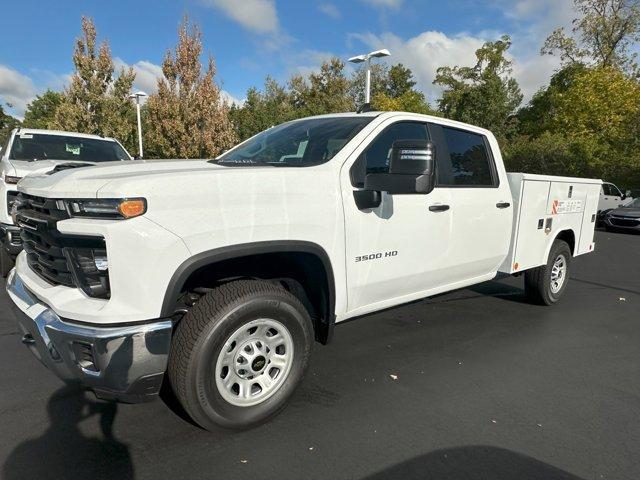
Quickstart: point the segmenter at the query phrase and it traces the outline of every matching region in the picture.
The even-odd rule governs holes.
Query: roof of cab
[[[21,127],[16,129],[16,134],[41,134],[74,137],[95,139],[113,141],[116,139],[109,137],[103,137],[99,135],[81,133],[77,132],[62,131],[58,130],[41,129],[25,128]]]
[[[466,130],[469,130],[488,135],[492,135],[491,131],[478,126],[453,120],[443,117],[412,112],[396,111],[370,111],[359,113],[355,112],[339,113],[325,114],[307,118],[324,118],[357,117],[361,116],[372,117],[379,117],[383,120],[387,118],[404,115],[408,115],[418,117],[423,121],[437,123],[443,125]],[[303,120],[304,118],[298,119]]]

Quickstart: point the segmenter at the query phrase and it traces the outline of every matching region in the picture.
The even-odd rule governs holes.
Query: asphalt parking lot
[[[383,479],[640,479],[640,236],[596,232],[597,252],[575,260],[572,280],[561,303],[551,308],[529,305],[522,296],[521,277],[495,281],[339,325],[332,345],[316,347],[307,377],[286,411],[269,423],[247,432],[205,432],[185,422],[160,401],[140,406],[104,403],[57,380],[21,345],[3,286],[0,295],[0,468],[2,480],[42,478],[61,479],[182,479],[254,479]]]

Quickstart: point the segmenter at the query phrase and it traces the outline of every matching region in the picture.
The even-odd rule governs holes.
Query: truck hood
[[[109,192],[118,191],[126,195],[126,186],[134,183],[140,192],[152,187],[154,176],[177,176],[194,174],[199,175],[206,172],[238,170],[236,167],[224,167],[201,160],[138,160],[106,162],[94,165],[90,168],[74,168],[50,174],[52,167],[31,174],[19,182],[18,190],[32,195],[59,198],[90,198],[110,196]],[[264,167],[251,167],[250,170],[260,169]],[[107,185],[111,186],[103,192],[102,191]]]
[[[34,161],[10,160],[9,161],[14,170],[14,176],[23,177],[33,174],[44,174],[54,169],[57,165],[64,164],[82,164],[95,165],[91,162],[63,160],[40,160]]]
[[[616,216],[632,218],[640,218],[640,208],[630,207],[622,207],[610,211],[609,214]]]

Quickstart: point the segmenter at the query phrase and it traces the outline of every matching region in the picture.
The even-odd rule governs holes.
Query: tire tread
[[[275,283],[263,280],[238,280],[223,284],[202,296],[186,314],[175,329],[172,341],[167,371],[171,387],[179,402],[190,416],[198,423],[202,424],[197,413],[191,406],[188,391],[188,369],[193,361],[195,347],[205,329],[222,318],[225,311],[235,303],[241,302],[244,298],[253,296],[257,294],[275,294],[287,300],[302,311],[307,311],[299,300],[282,286]]]

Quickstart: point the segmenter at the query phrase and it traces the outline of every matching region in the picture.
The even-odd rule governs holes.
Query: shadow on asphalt
[[[531,300],[526,297],[524,289],[499,282],[500,281],[494,281],[496,280],[470,286],[465,289],[478,293],[473,298],[488,296],[496,297],[517,303],[531,304]]]
[[[42,436],[22,442],[11,452],[2,468],[2,480],[42,479],[112,479],[125,480],[134,478],[134,470],[128,446],[114,438],[112,429],[118,407],[116,403],[90,400],[86,397],[85,391],[76,385],[66,385],[55,392],[48,401],[47,408],[50,422],[49,426]],[[82,433],[79,423],[98,414],[102,438],[88,437]]]
[[[584,280],[576,278],[571,278],[572,281],[605,288],[617,291],[621,291],[634,294],[640,295],[640,291],[636,290],[633,290],[612,285],[596,282]]]
[[[467,446],[434,451],[391,467],[366,478],[365,480],[384,480],[388,479],[419,480],[442,479],[455,480],[582,480],[581,478],[533,458],[505,449],[488,446]]]

